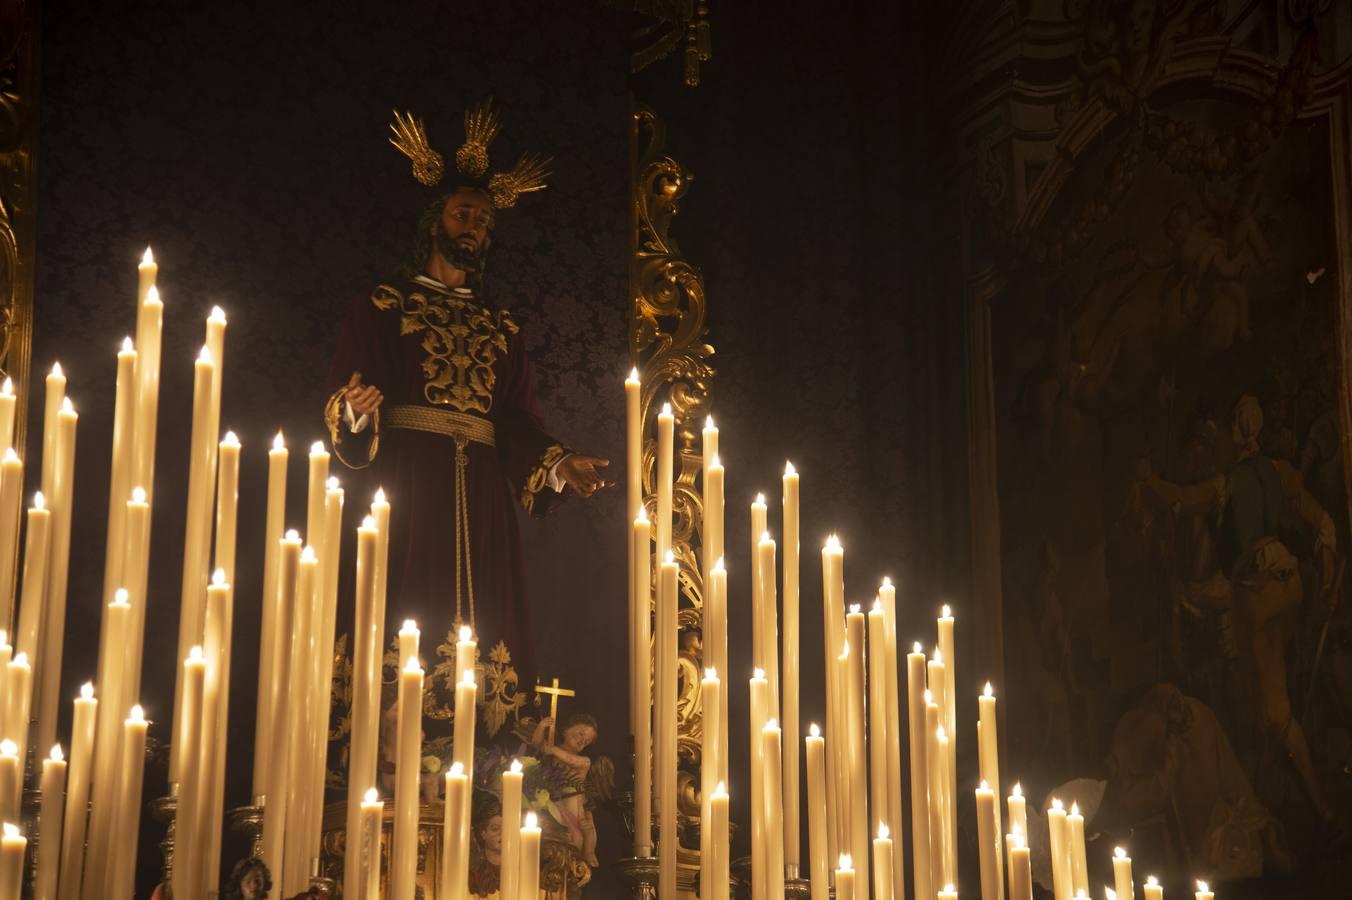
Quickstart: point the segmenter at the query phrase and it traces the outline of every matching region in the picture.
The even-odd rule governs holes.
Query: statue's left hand
[[[610,462],[606,459],[575,453],[568,456],[558,464],[557,473],[564,483],[583,497],[590,497],[598,490],[606,486],[607,482],[598,470],[607,467]]]

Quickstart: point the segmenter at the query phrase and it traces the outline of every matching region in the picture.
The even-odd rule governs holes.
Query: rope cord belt
[[[462,596],[467,598],[469,610],[468,624],[476,631],[467,494],[467,468],[469,459],[465,449],[468,443],[473,442],[495,447],[495,430],[492,422],[482,417],[445,409],[416,405],[396,405],[385,412],[383,424],[386,428],[422,431],[451,437],[455,444],[455,597],[456,605],[455,622],[457,626],[465,622],[462,613]],[[464,590],[462,594],[462,571]]]

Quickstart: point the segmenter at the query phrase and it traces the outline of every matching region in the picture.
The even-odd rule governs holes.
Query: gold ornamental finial
[[[393,112],[395,121],[389,125],[393,135],[390,139],[390,143],[411,160],[414,177],[421,183],[430,187],[437,185],[442,179],[444,172],[444,164],[441,154],[432,149],[428,143],[422,122],[410,113],[401,113],[397,110]]]
[[[521,194],[543,190],[546,185],[545,181],[550,173],[549,168],[553,157],[545,157],[534,154],[525,154],[518,161],[511,171],[496,174],[490,178],[489,185],[495,207],[502,209],[513,207]]]
[[[492,97],[467,110],[465,116],[466,141],[456,152],[456,165],[459,172],[467,176],[475,178],[481,177],[487,170],[489,165],[488,148],[500,129],[500,119],[498,113],[492,106]]]

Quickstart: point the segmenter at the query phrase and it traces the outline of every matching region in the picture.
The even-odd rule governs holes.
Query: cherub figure
[[[273,887],[270,871],[266,863],[260,857],[249,857],[240,860],[234,865],[221,894],[221,900],[266,900]]]
[[[561,825],[568,829],[571,842],[578,848],[587,864],[594,867],[599,865],[596,855],[596,830],[591,808],[595,801],[608,799],[613,780],[613,767],[605,757],[594,760],[583,752],[596,741],[597,733],[597,720],[589,714],[577,713],[566,718],[557,732],[557,741],[552,743],[548,740],[549,728],[555,721],[549,717],[543,718],[536,726],[530,743],[539,755],[542,766],[554,769],[562,778],[564,789],[551,798],[553,807],[558,811]]]

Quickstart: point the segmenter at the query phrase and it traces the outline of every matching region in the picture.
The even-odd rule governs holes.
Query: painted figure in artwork
[[[606,460],[571,451],[542,427],[533,371],[520,325],[484,283],[498,213],[515,205],[520,195],[544,188],[547,160],[525,155],[512,170],[488,176],[488,147],[499,129],[498,116],[487,103],[466,114],[467,140],[455,155],[455,173],[446,173],[442,157],[429,146],[420,121],[396,114],[392,144],[412,159],[415,178],[434,190],[418,221],[411,259],[401,277],[381,284],[351,307],[332,360],[325,417],[335,454],[350,468],[370,467],[392,502],[388,614],[427,623],[470,624],[483,647],[505,641],[521,671],[533,670],[515,504],[540,516],[565,489],[588,498],[604,485]]]
[[[1282,747],[1316,809],[1325,821],[1332,821],[1334,815],[1317,776],[1301,724],[1293,715],[1285,658],[1296,627],[1296,615],[1305,599],[1302,559],[1314,570],[1313,601],[1322,609],[1332,605],[1336,592],[1336,531],[1330,515],[1306,489],[1300,471],[1284,460],[1270,458],[1262,449],[1263,410],[1257,399],[1247,394],[1237,402],[1231,417],[1231,436],[1238,457],[1226,473],[1190,484],[1170,483],[1156,474],[1148,460],[1142,459],[1137,472],[1138,483],[1145,492],[1176,513],[1212,516],[1219,522],[1217,550],[1229,592],[1208,578],[1205,597],[1232,606],[1236,647],[1240,658],[1239,682],[1268,735]],[[1303,533],[1302,543],[1288,546],[1292,529]]]
[[[584,752],[595,742],[598,733],[596,719],[589,714],[579,713],[567,717],[557,732],[557,741],[549,741],[549,732],[554,720],[547,717],[541,720],[536,727],[531,742],[541,760],[541,766],[551,773],[551,811],[568,832],[570,840],[581,853],[583,860],[593,867],[600,865],[596,855],[597,834],[592,809],[596,802],[608,799],[614,776],[613,766],[607,757],[594,758]]]

